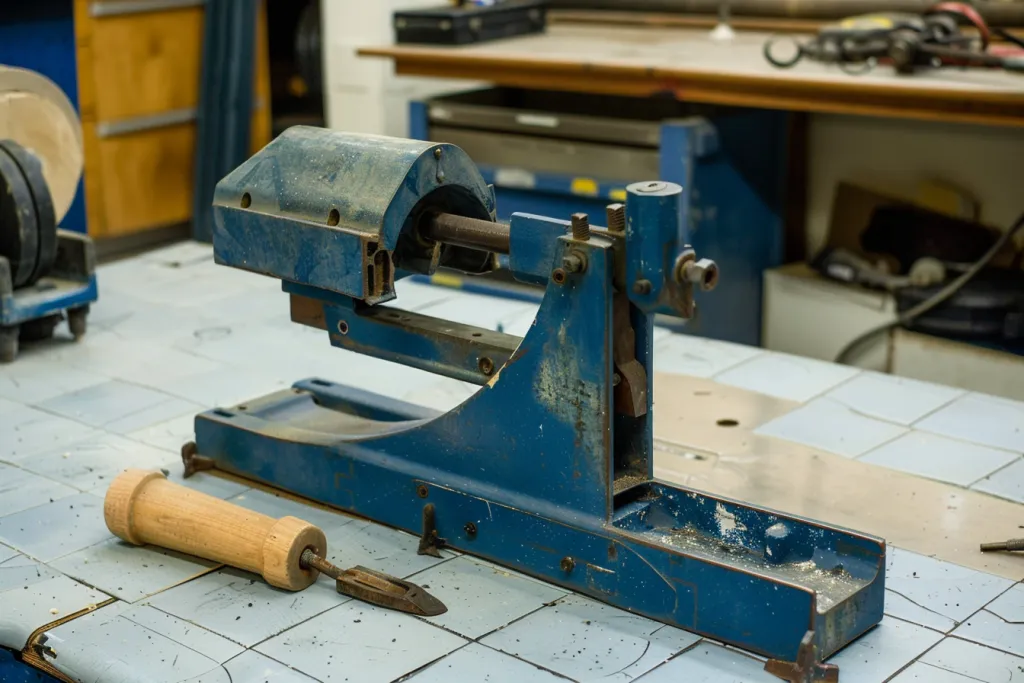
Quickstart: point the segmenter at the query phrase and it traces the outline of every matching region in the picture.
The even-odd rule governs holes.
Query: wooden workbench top
[[[1024,75],[977,69],[932,71],[901,77],[885,66],[865,75],[849,75],[838,68],[805,61],[793,69],[776,69],[763,58],[762,49],[769,33],[741,32],[733,42],[721,43],[710,40],[706,30],[555,23],[543,34],[460,47],[397,45],[363,48],[358,54],[392,58],[399,74],[482,80],[502,85],[638,96],[669,92],[687,101],[805,111],[842,113],[1024,126]]]

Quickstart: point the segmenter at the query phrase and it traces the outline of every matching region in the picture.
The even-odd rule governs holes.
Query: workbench
[[[1021,75],[991,71],[949,69],[900,77],[884,66],[860,77],[843,73],[839,68],[805,61],[790,70],[780,70],[767,63],[761,51],[769,33],[740,31],[732,42],[711,41],[708,30],[569,23],[554,23],[542,34],[461,47],[394,45],[362,48],[359,55],[392,58],[397,74],[467,79],[517,87],[636,96],[667,94],[689,102],[791,110],[1019,126],[1024,124],[1024,79]]]
[[[296,377],[325,377],[444,411],[458,404],[477,387],[329,347],[319,331],[293,325],[277,281],[214,265],[209,246],[185,243],[99,268],[104,294],[91,315],[92,331],[78,343],[62,338],[25,350],[18,362],[0,371],[0,646],[0,680],[18,680],[12,650],[75,681],[291,682],[308,681],[499,681],[615,680],[773,683],[758,658],[458,553],[444,551],[440,559],[417,555],[413,536],[275,493],[251,483],[205,472],[183,481],[178,449],[192,437],[194,414],[289,386]],[[1024,558],[976,552],[978,542],[1019,536],[1024,513],[1024,404],[757,349],[658,331],[655,355],[656,474],[666,480],[880,535],[889,541],[885,617],[879,626],[836,656],[842,683],[1024,681]],[[173,480],[272,516],[295,515],[325,529],[334,563],[364,565],[418,582],[449,605],[444,616],[424,620],[351,601],[324,580],[297,594],[271,588],[257,577],[152,547],[131,547],[113,537],[103,523],[102,498],[109,482],[125,467],[166,468]],[[406,309],[520,334],[533,322],[534,305],[403,281],[396,304]]]

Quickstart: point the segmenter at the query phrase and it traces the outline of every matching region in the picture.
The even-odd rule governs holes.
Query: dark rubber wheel
[[[39,244],[39,233],[34,200],[27,180],[17,163],[4,149],[0,148],[0,254],[9,260],[12,282],[15,289],[31,283],[31,279],[36,270]]]
[[[76,341],[86,334],[87,326],[87,317],[89,310],[88,306],[68,310],[68,325],[71,333]]]
[[[41,318],[32,320],[22,323],[19,337],[22,342],[36,342],[52,338],[55,329],[61,320],[61,316],[48,316]]]
[[[37,250],[35,267],[27,284],[31,284],[49,273],[55,260],[57,247],[57,228],[55,211],[52,198],[44,176],[41,163],[37,157],[13,140],[0,141],[0,149],[6,152],[19,168],[31,193],[36,218],[37,234]]]
[[[0,327],[0,363],[9,363],[14,361],[18,353],[19,343],[19,326],[11,327]]]

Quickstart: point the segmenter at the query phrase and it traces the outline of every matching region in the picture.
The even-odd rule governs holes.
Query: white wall
[[[808,209],[807,216],[808,254],[812,255],[823,245],[829,224],[834,190],[839,181],[850,181],[878,192],[912,199],[917,196],[919,182],[933,179],[948,182],[972,194],[982,205],[982,221],[1005,230],[1024,210],[1024,129],[833,115],[813,115],[810,123]]]
[[[440,93],[470,89],[477,85],[468,81],[451,81],[428,78],[394,76],[393,61],[387,59],[358,57],[356,52],[359,47],[392,43],[394,39],[391,18],[395,8],[410,9],[419,6],[437,6],[440,0],[321,0],[326,121],[329,127],[354,132],[373,133],[404,137],[408,135],[408,104],[410,100],[426,98]]]

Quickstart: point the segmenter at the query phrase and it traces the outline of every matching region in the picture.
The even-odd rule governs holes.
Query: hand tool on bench
[[[495,222],[495,196],[465,152],[454,146],[295,126],[220,181],[215,192],[213,244],[216,262],[279,278],[291,300],[291,320],[325,330],[331,345],[480,385],[478,392],[445,414],[374,395],[372,374],[357,389],[318,378],[243,404],[208,411],[195,418],[196,444],[182,451],[191,458],[422,536],[424,552],[442,543],[640,614],[778,659],[796,662],[801,648],[827,657],[881,621],[884,595],[885,543],[880,539],[655,480],[652,408],[653,320],[659,312],[692,318],[698,298],[718,280],[718,267],[686,246],[681,186],[656,180],[628,186],[625,203],[608,206],[606,229],[577,213],[570,220],[514,213],[509,224]],[[395,281],[411,273],[431,274],[442,265],[475,275],[497,268],[497,254],[506,254],[512,277],[545,288],[535,320],[523,338],[382,305],[396,298]],[[694,126],[694,145],[708,143]]]
[[[189,554],[259,574],[272,586],[292,591],[304,590],[323,573],[336,580],[338,592],[369,603],[423,616],[436,616],[447,611],[443,603],[413,583],[362,567],[341,570],[326,560],[327,543],[323,530],[292,515],[276,519],[168,481],[162,472],[130,469],[117,476],[108,489],[104,504],[104,517],[109,530],[122,539],[136,545],[150,544]]]

